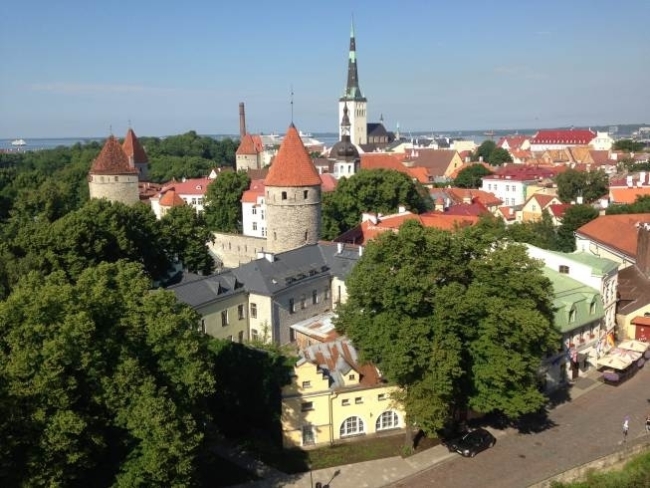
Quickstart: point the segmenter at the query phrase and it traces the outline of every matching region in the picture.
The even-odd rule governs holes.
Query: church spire
[[[360,100],[364,99],[359,86],[356,53],[356,45],[353,19],[351,22],[350,39],[348,63],[348,70],[346,91],[344,98],[354,100]]]

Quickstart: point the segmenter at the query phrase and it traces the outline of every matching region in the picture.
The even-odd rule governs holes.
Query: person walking
[[[650,433],[650,412],[646,417],[645,423],[646,433]]]
[[[623,438],[624,436],[623,442],[626,442],[629,429],[629,419],[627,416],[624,420],[623,425]]]

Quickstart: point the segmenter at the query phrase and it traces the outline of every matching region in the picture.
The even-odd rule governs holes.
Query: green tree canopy
[[[621,204],[611,205],[607,208],[606,213],[607,215],[622,214],[647,213],[650,213],[650,196],[646,195],[638,195],[634,203],[628,204]]]
[[[565,252],[570,252],[575,251],[575,231],[579,228],[598,217],[599,213],[595,208],[589,205],[583,204],[581,205],[573,205],[567,208],[562,219],[562,223],[557,231],[558,241],[558,250]]]
[[[243,194],[250,186],[250,179],[246,172],[241,171],[237,172],[226,172],[219,175],[206,189],[204,211],[206,221],[210,229],[217,232],[238,233],[242,232],[242,219],[241,198]]]
[[[490,154],[487,160],[491,165],[495,166],[499,166],[505,163],[512,162],[513,160],[510,154],[506,149],[502,148],[495,148]]]
[[[622,139],[614,142],[613,148],[614,150],[630,152],[639,152],[644,150],[645,146],[643,142],[634,141],[630,139]]]
[[[482,177],[493,174],[491,171],[481,164],[473,164],[461,170],[458,174],[454,181],[454,186],[462,188],[480,188],[482,184]]]
[[[483,141],[472,155],[472,161],[481,161],[488,162],[491,154],[496,148],[496,143],[490,139],[486,139],[488,140]]]
[[[408,209],[415,213],[421,213],[431,207],[431,201],[424,191],[406,175],[395,170],[378,169],[374,170],[363,170],[353,175],[349,178],[342,178],[339,182],[335,191],[324,196],[322,209],[323,221],[322,230],[323,238],[332,239],[359,224],[363,212],[388,214],[397,212],[400,205],[404,205]]]
[[[208,419],[205,404],[215,389],[206,337],[197,331],[198,316],[190,308],[179,304],[170,292],[149,292],[150,283],[136,263],[121,262],[101,264],[84,270],[75,284],[60,271],[44,278],[35,272],[27,275],[6,301],[0,303],[0,439],[0,474],[6,486],[191,486],[195,477],[196,456],[201,444],[203,426]]]
[[[417,221],[407,221],[397,233],[384,233],[368,244],[363,256],[347,280],[348,302],[340,307],[337,329],[351,338],[365,359],[374,362],[387,378],[403,388],[402,396],[409,424],[415,423],[429,435],[442,427],[454,411],[470,407],[483,412],[500,411],[513,418],[534,411],[545,405],[545,398],[538,390],[538,369],[545,354],[557,348],[560,336],[554,327],[550,283],[541,272],[539,263],[529,258],[523,246],[503,241],[494,241],[479,228],[469,228],[453,233],[422,227]]]
[[[607,194],[609,186],[609,180],[607,175],[602,170],[588,172],[572,169],[568,169],[556,176],[556,182],[558,189],[558,198],[564,203],[569,203],[573,201],[577,201],[578,197],[583,197],[584,203],[590,203]]]

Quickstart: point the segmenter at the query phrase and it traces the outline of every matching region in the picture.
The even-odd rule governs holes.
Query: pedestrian
[[[629,420],[627,416],[624,420],[623,425],[623,431],[624,441],[625,443],[627,438],[629,427]]]
[[[645,425],[646,429],[646,433],[650,433],[650,413],[646,416]]]

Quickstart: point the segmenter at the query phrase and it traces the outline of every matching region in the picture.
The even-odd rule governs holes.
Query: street
[[[481,453],[471,459],[459,456],[449,461],[426,470],[414,476],[390,485],[394,488],[439,486],[452,488],[481,487],[518,488],[525,487],[571,468],[616,451],[623,443],[622,424],[626,416],[630,417],[628,443],[645,435],[645,418],[650,409],[650,372],[648,366],[619,387],[603,385],[572,401],[561,405],[549,413],[550,427],[538,433],[522,434],[513,430],[498,440],[496,446]]]

